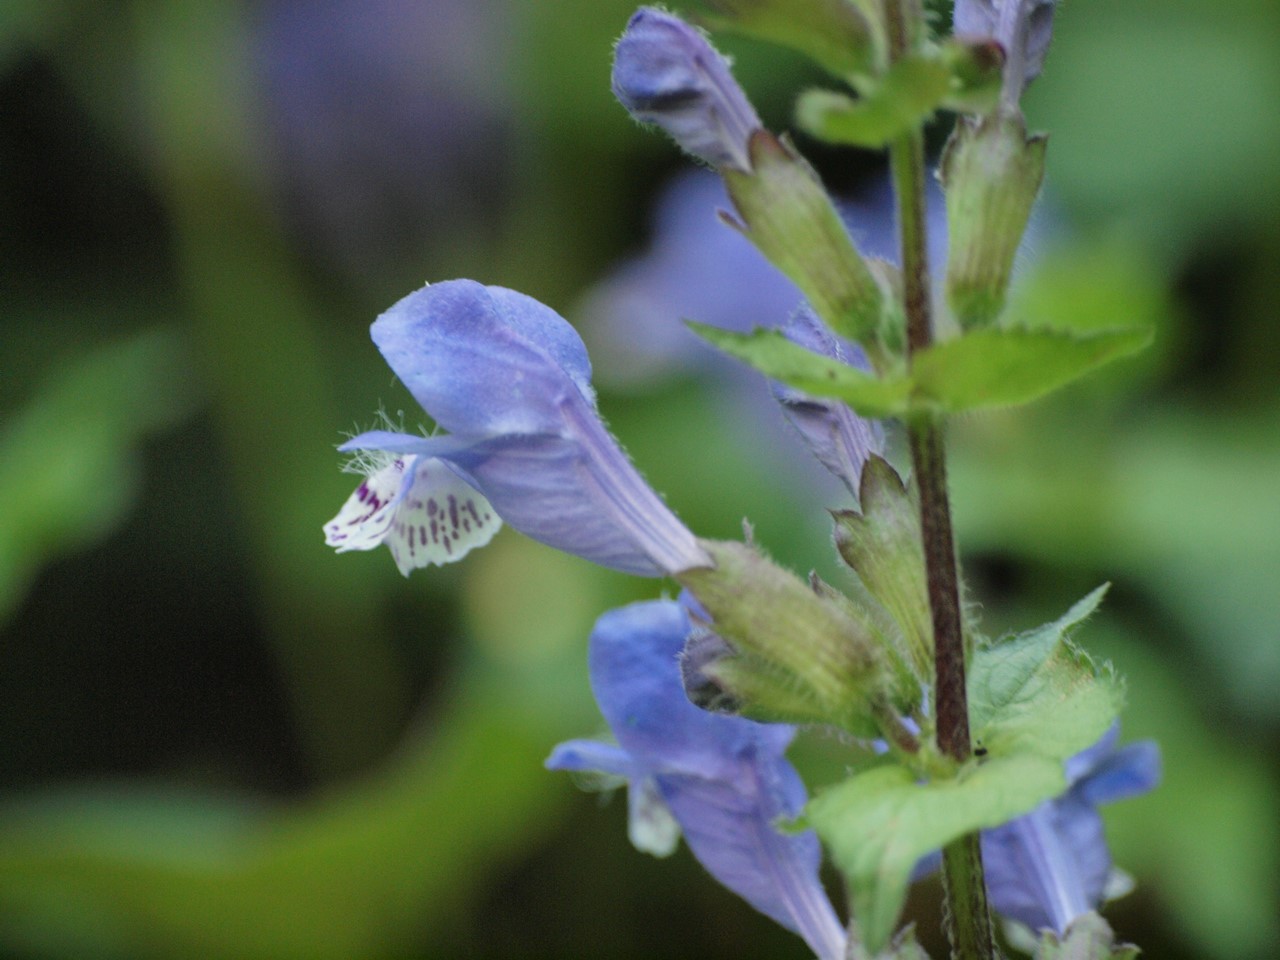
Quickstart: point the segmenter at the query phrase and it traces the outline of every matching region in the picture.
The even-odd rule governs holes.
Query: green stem
[[[914,475],[920,495],[922,536],[935,649],[935,713],[938,748],[957,763],[968,761],[971,751],[965,676],[965,652],[959,596],[959,582],[947,489],[945,445],[940,421],[924,414],[910,419],[907,426]],[[890,143],[890,164],[897,199],[908,360],[932,342],[932,329],[926,231],[924,137],[919,128]],[[954,960],[998,960],[985,886],[979,838],[975,832],[953,842],[943,849],[943,876],[947,907],[947,930]],[[918,0],[886,0],[886,16],[891,60],[905,56],[923,22]]]

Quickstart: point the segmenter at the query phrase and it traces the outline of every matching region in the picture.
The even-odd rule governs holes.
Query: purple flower
[[[884,431],[879,423],[860,417],[842,402],[812,397],[778,383],[774,389],[785,415],[820,462],[834,475],[841,480],[856,499],[859,493],[863,465],[872,454],[883,454],[885,445]],[[861,349],[838,338],[823,324],[807,304],[802,304],[783,329],[788,339],[810,350],[863,369],[870,368]]]
[[[1074,919],[1102,904],[1112,866],[1097,805],[1153,790],[1160,778],[1159,748],[1149,740],[1117,749],[1118,724],[1096,744],[1067,761],[1067,792],[1041,804],[1032,812],[982,834],[982,851],[991,903],[998,912],[1035,930],[1051,929],[1061,936]]]
[[[674,820],[696,858],[720,882],[764,914],[801,935],[821,960],[843,960],[845,933],[819,881],[820,846],[813,833],[783,834],[775,823],[798,815],[807,800],[803,783],[784,755],[795,728],[708,713],[692,705],[684,694],[679,659],[692,626],[685,610],[673,601],[651,601],[611,611],[599,619],[590,639],[589,664],[594,695],[618,744],[573,740],[557,746],[546,763],[550,769],[599,771],[628,780],[632,837],[641,848],[664,855],[675,848]]]
[[[263,160],[282,198],[285,213],[304,237],[309,251],[317,248],[365,282],[375,270],[421,257],[423,243],[456,234],[456,224],[492,221],[509,186],[516,113],[511,64],[514,29],[511,5],[503,0],[268,0],[254,5],[247,38],[258,95],[253,99],[262,127]]]
[[[477,491],[503,521],[534,539],[608,567],[639,575],[660,576],[711,563],[692,535],[643,480],[601,422],[596,409],[586,350],[573,328],[552,310],[520,292],[458,280],[428,286],[402,299],[373,323],[371,336],[394,372],[447,435],[425,437],[384,430],[367,431],[343,445],[342,450],[382,451],[439,461],[448,472],[402,468],[399,477],[414,484],[396,492],[397,503],[413,496],[427,510],[443,505],[431,477],[463,481],[463,491]],[[383,520],[376,510],[367,517],[355,509],[347,517],[347,543],[358,549],[376,545],[361,525]],[[344,530],[326,527],[331,541]]]
[[[953,30],[956,35],[970,38],[991,37],[1000,43],[1005,53],[1005,99],[1015,104],[1026,86],[1041,72],[1051,39],[1056,0],[956,0],[953,13]]]
[[[747,143],[751,133],[763,125],[729,70],[729,65],[698,30],[673,15],[645,6],[633,15],[615,49],[612,83],[614,95],[638,121],[659,125],[683,150],[715,166],[750,171]]]

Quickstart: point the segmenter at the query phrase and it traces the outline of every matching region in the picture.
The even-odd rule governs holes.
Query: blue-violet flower
[[[1147,792],[1156,786],[1160,777],[1160,757],[1157,745],[1147,740],[1117,749],[1118,725],[1114,725],[1098,743],[1070,759],[1065,766],[1069,789],[1058,797],[1044,802],[1031,812],[995,829],[983,831],[981,840],[987,883],[992,904],[999,913],[1036,931],[1049,929],[1061,936],[1073,920],[1101,905],[1113,869],[1097,805]]]
[[[642,849],[662,854],[674,849],[675,831],[668,829],[674,819],[695,856],[718,881],[777,922],[801,935],[821,960],[843,960],[846,935],[818,879],[821,847],[812,832],[781,834],[774,823],[798,815],[807,800],[804,785],[785,756],[795,728],[708,713],[691,704],[684,693],[679,658],[692,626],[684,607],[672,601],[650,601],[612,611],[599,618],[590,640],[589,657],[593,693],[618,744],[579,740],[559,744],[546,763],[552,769],[599,771],[628,780],[632,837]]]
[[[367,431],[342,445],[342,451],[384,451],[397,455],[370,478],[326,529],[328,541],[342,549],[370,549],[402,521],[418,526],[418,553],[409,566],[450,560],[493,534],[486,509],[530,537],[605,566],[639,575],[660,576],[711,564],[694,537],[643,480],[603,424],[597,412],[586,350],[574,329],[551,309],[518,292],[458,279],[428,286],[401,300],[376,320],[370,334],[389,365],[445,434],[427,437],[384,430]],[[457,551],[436,542],[447,534]],[[434,517],[441,519],[439,527],[421,523]],[[405,550],[416,549],[412,532]]]
[[[729,166],[745,172],[751,169],[747,145],[751,133],[763,125],[730,71],[727,61],[711,46],[702,32],[673,15],[645,6],[633,15],[615,49],[612,83],[614,95],[637,120],[661,127],[683,150],[717,167]]]
[[[846,486],[856,499],[859,493],[863,465],[872,454],[883,454],[885,447],[884,431],[880,424],[857,415],[842,401],[812,397],[792,388],[775,383],[774,391],[786,416],[819,461]],[[870,368],[860,347],[834,336],[805,302],[789,318],[783,330],[788,339],[812,351],[865,370]]]

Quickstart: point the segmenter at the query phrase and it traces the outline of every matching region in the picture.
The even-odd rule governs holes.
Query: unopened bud
[[[798,577],[773,563],[751,546],[723,541],[700,541],[715,563],[715,568],[684,571],[678,578],[706,613],[708,621],[701,624],[720,641],[696,641],[685,653],[685,688],[701,689],[700,699],[730,705],[755,718],[833,724],[861,736],[878,736],[876,721],[881,703],[905,699],[892,690],[893,678],[874,630],[851,613],[851,605],[817,593]]]
[[[677,17],[654,8],[643,7],[633,15],[615,50],[612,85],[615,96],[637,120],[661,127],[683,150],[719,168],[749,169],[747,146],[749,135],[762,124],[731,72],[728,63],[710,44],[702,32]]]

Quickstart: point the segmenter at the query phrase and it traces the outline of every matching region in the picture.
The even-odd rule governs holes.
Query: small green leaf
[[[938,59],[911,56],[897,62],[885,73],[880,83],[857,100],[829,90],[810,90],[801,95],[797,104],[796,117],[799,126],[816,137],[834,143],[870,148],[881,148],[897,137],[918,127],[930,117],[952,90],[951,70]]]
[[[1139,350],[1150,342],[1154,331],[1146,327],[1084,333],[1039,329],[993,329],[987,328],[931,346],[913,356],[912,370],[918,406],[951,412],[1015,405],[1030,402],[1088,373],[1110,361]]]
[[[835,359],[815,353],[789,340],[779,330],[758,328],[747,334],[689,321],[692,331],[719,349],[750,365],[767,376],[811,395],[838,398],[863,416],[882,417],[906,413],[911,382],[899,374],[880,378]]]
[[[873,955],[889,941],[904,901],[913,868],[921,857],[968,833],[1001,824],[1028,811],[1064,788],[1062,764],[1046,757],[1024,754],[994,758],[966,768],[957,779],[918,783],[913,773],[898,765],[873,768],[819,794],[806,808],[805,823],[817,831],[850,884],[854,917],[863,934],[866,948]]]
[[[1108,666],[1100,669],[1085,655],[1069,643],[1068,634],[1095,611],[1108,587],[1101,586],[1071,607],[1061,619],[977,650],[969,667],[968,686],[971,724],[975,740],[994,753],[1009,753],[1024,749],[1061,761],[1090,746],[1107,730],[1121,709],[1124,687]]]

